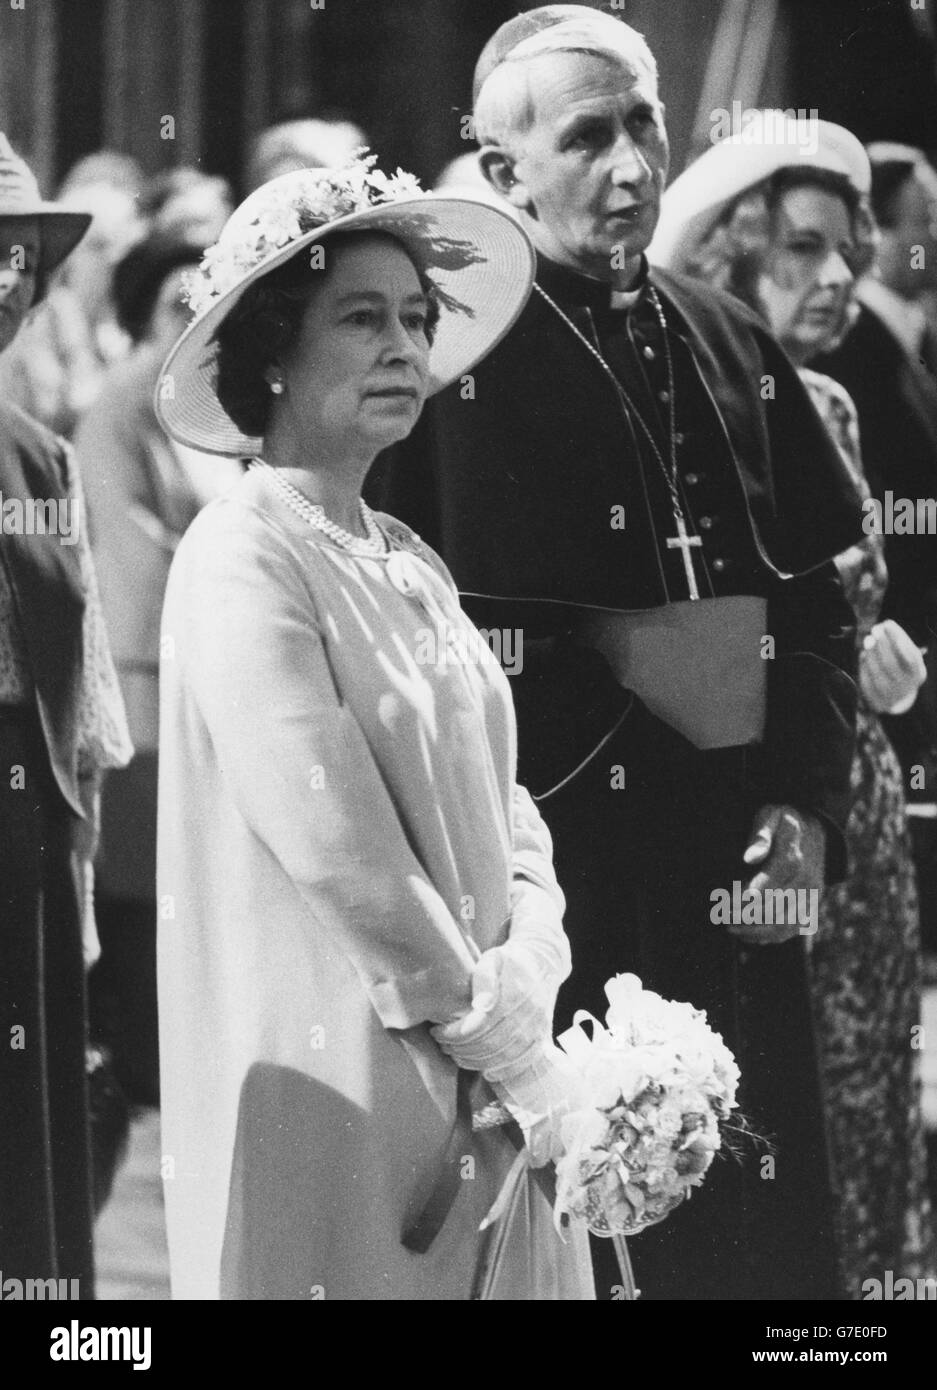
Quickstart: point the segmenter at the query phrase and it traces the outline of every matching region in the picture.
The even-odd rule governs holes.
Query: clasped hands
[[[557,1119],[572,1105],[574,1090],[573,1074],[564,1054],[553,1044],[552,1031],[556,995],[563,976],[530,945],[509,938],[504,944],[482,953],[471,978],[472,1000],[470,1011],[452,1022],[433,1026],[430,1031],[443,1051],[462,1068],[483,1073],[521,1125],[533,1167],[559,1156]]]
[[[465,1070],[481,1072],[497,1091],[522,1127],[533,1166],[539,1166],[560,1155],[559,1119],[578,1105],[578,1089],[573,1066],[552,1040],[553,1016],[559,986],[569,973],[570,964],[558,913],[550,926],[533,925],[531,910],[518,933],[480,956],[471,976],[471,1006],[460,1018],[431,1026],[431,1033],[443,1052]],[[784,805],[766,805],[757,814],[743,862],[756,870],[748,886],[753,891],[821,889],[824,881],[825,829],[817,818]],[[758,924],[733,923],[727,930],[745,944],[766,945],[787,941],[802,929],[796,920]]]
[[[770,890],[817,891],[817,898],[809,901],[818,902],[824,883],[826,832],[819,819],[787,805],[765,805],[756,815],[750,840],[743,857],[744,864],[758,867],[746,889],[761,894],[761,901]],[[742,943],[753,945],[778,944],[800,934],[803,925],[794,913],[794,920],[765,922],[763,912],[761,924],[733,923],[726,929]]]

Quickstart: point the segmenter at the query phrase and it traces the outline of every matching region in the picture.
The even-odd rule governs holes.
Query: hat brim
[[[156,412],[169,435],[181,444],[208,453],[237,458],[251,457],[261,451],[263,439],[242,434],[216,398],[215,336],[220,325],[251,285],[320,239],[345,231],[364,230],[386,231],[407,246],[441,292],[440,316],[429,357],[431,395],[464,374],[493,348],[514,324],[531,292],[536,266],[535,252],[527,234],[511,214],[482,199],[429,194],[415,198],[381,204],[336,219],[297,238],[267,258],[193,320],[166,359],[156,391]]]
[[[64,211],[58,203],[39,203],[33,207],[21,210],[0,210],[0,220],[13,220],[37,221],[40,229],[40,268],[43,276],[48,277],[67,256],[85,234],[92,220],[91,213]]]
[[[736,198],[783,168],[821,169],[845,175],[860,195],[868,194],[872,182],[868,157],[860,141],[847,128],[819,119],[817,126],[817,150],[803,153],[794,138],[772,142],[755,139],[744,131],[731,135],[704,152],[664,192],[658,226],[647,253],[651,263],[682,272]]]

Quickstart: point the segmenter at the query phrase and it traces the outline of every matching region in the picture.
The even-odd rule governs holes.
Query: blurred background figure
[[[873,206],[882,236],[875,273],[864,281],[858,297],[892,330],[914,361],[937,378],[937,334],[928,323],[925,307],[927,296],[937,293],[937,172],[921,149],[888,142],[876,142],[867,147],[873,170]]]
[[[233,209],[232,192],[227,180],[219,176],[205,174],[191,166],[178,166],[159,172],[146,182],[138,200],[139,209],[151,232],[204,248],[215,241]]]
[[[0,1263],[4,1278],[77,1280],[68,1296],[93,1299],[91,1152],[86,1065],[85,966],[97,955],[92,870],[102,769],[125,765],[133,752],[100,608],[85,530],[80,484],[69,447],[0,394],[0,486],[6,515],[0,557],[0,895],[0,998],[4,1018],[0,1065]],[[89,216],[41,200],[34,176],[0,134],[0,353],[13,342],[31,305],[42,296],[52,274],[89,228]],[[47,504],[43,529],[9,527],[8,505],[33,501]],[[48,527],[50,505],[59,527]]]
[[[872,167],[871,201],[881,237],[877,263],[858,286],[859,315],[855,326],[837,350],[818,359],[815,365],[845,386],[857,409],[864,467],[871,494],[883,503],[888,490],[899,500],[937,497],[937,333],[927,322],[926,304],[937,285],[937,172],[919,149],[904,145],[877,142],[867,147]],[[911,710],[900,717],[886,717],[884,724],[902,760],[921,892],[923,936],[929,951],[937,950],[937,737],[937,537],[926,534],[884,536],[889,582],[882,615],[899,623],[927,653],[928,680]]]
[[[0,389],[6,397],[59,434],[71,438],[81,416],[97,395],[105,369],[128,352],[129,340],[116,322],[112,297],[113,268],[146,229],[136,204],[143,178],[133,159],[104,150],[79,162],[62,183],[58,200],[65,209],[92,215],[91,227],[75,253],[56,275],[44,302],[0,361]]]
[[[491,198],[492,193],[491,187],[482,172],[478,159],[478,150],[457,156],[443,167],[433,185],[435,191],[481,196]],[[498,206],[508,207],[501,201]]]
[[[921,1016],[921,961],[918,908],[900,765],[879,716],[911,708],[926,674],[916,644],[894,620],[880,621],[888,580],[882,536],[871,535],[836,558],[846,593],[856,615],[860,657],[856,747],[851,774],[852,806],[846,832],[848,863],[846,879],[825,891],[810,955],[810,971],[836,1184],[845,1286],[852,1298],[860,1298],[863,1281],[888,1268],[909,1278],[934,1277],[937,1267],[926,1185],[926,1154],[921,1113],[919,1055],[911,1044]],[[855,280],[874,260],[876,236],[866,202],[872,178],[861,142],[841,126],[819,121],[815,154],[805,155],[807,122],[775,123],[776,112],[766,112],[760,139],[722,141],[699,158],[665,193],[658,237],[648,253],[655,259],[735,295],[761,315],[794,361],[863,498],[868,496],[854,404],[841,385],[807,364],[842,340],[855,316],[852,304]]]
[[[281,174],[308,167],[343,167],[352,162],[357,151],[369,143],[362,128],[349,120],[309,119],[280,123],[261,132],[255,139],[249,152],[245,180],[245,194]]]
[[[169,221],[175,232],[156,231],[132,248],[115,269],[113,294],[118,324],[134,343],[131,353],[104,373],[99,394],[78,425],[75,444],[88,504],[88,528],[99,580],[102,602],[136,753],[130,765],[105,780],[102,792],[102,832],[97,866],[97,918],[103,953],[89,981],[92,1037],[110,1049],[119,1080],[132,1102],[146,1105],[158,1102],[158,1071],[155,966],[155,881],[159,628],[165,584],[175,547],[203,503],[241,475],[238,463],[198,456],[167,439],[156,419],[154,399],[162,362],[189,319],[182,295],[184,273],[199,262],[204,247],[192,239],[199,225],[174,214]],[[224,180],[184,177],[176,187],[199,195],[206,210],[228,195]]]

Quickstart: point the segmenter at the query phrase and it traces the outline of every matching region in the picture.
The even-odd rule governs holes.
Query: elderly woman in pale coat
[[[469,1108],[490,1099],[481,1072],[521,1116],[546,1115],[563,1090],[550,1037],[555,994],[570,965],[548,832],[528,794],[514,782],[516,735],[508,681],[462,612],[445,566],[404,525],[366,509],[359,490],[375,454],[413,429],[427,392],[463,375],[516,318],[530,285],[533,259],[525,236],[500,210],[458,199],[429,198],[360,164],[348,170],[289,173],[250,195],[207,258],[192,302],[197,316],[166,365],[159,394],[163,422],[180,443],[254,461],[235,490],[203,511],[182,540],[170,574],[163,625],[159,853],[159,962],[165,1186],[174,1296],[186,1298],[470,1299],[488,1237],[478,1231],[517,1153],[503,1129],[472,1135]],[[517,1206],[492,1298],[587,1299],[594,1297],[585,1237],[559,1240],[545,1195],[531,1181]],[[542,1162],[544,1124],[525,1135]]]

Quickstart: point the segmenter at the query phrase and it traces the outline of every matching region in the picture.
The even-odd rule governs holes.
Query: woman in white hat
[[[882,539],[873,533],[836,562],[856,613],[860,656],[860,695],[852,779],[854,802],[847,830],[848,877],[825,895],[811,952],[811,971],[822,1053],[833,1159],[838,1178],[845,1282],[853,1297],[863,1296],[863,1282],[889,1269],[906,1278],[933,1275],[934,1249],[926,1197],[926,1164],[912,1036],[920,1012],[920,949],[916,891],[907,829],[901,768],[878,716],[910,709],[926,673],[919,649],[894,621],[878,621],[887,581]],[[704,153],[667,191],[651,258],[734,293],[764,317],[800,371],[863,496],[867,497],[854,404],[839,383],[808,368],[811,358],[834,347],[850,329],[854,282],[874,257],[875,233],[866,204],[871,179],[868,157],[850,131],[826,121],[794,121],[766,111],[740,132]]]
[[[93,1299],[92,1209],[86,1076],[85,964],[97,954],[90,877],[102,769],[127,764],[132,750],[97,595],[77,474],[68,445],[10,403],[0,398],[0,940],[0,995],[3,1043],[0,1050],[0,1264],[4,1281],[57,1279],[59,1297]],[[0,133],[0,352],[9,346],[55,270],[84,234],[91,218],[42,200],[33,174]]]
[[[515,727],[509,686],[487,644],[463,615],[448,571],[405,525],[369,511],[359,493],[374,456],[413,430],[427,394],[460,377],[472,410],[470,368],[514,322],[532,284],[533,251],[514,221],[491,205],[421,194],[408,176],[384,177],[365,160],[345,170],[286,173],[249,196],[206,256],[191,299],[197,316],[167,361],[157,396],[164,426],[183,445],[253,461],[242,481],[201,513],[180,544],[169,577],[162,635],[158,880],[161,1079],[166,1205],[175,1298],[469,1299],[485,1238],[477,1231],[516,1153],[503,1132],[471,1137],[472,1074],[482,1071],[510,1100],[536,1114],[549,1108],[552,1005],[570,963],[548,833],[527,793],[515,784]],[[495,1298],[593,1298],[585,1239],[558,1240],[545,1196],[535,1185],[519,1206]]]

